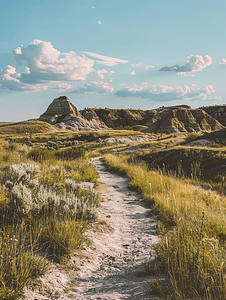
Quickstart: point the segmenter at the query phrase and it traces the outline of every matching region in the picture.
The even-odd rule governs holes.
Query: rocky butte
[[[105,130],[109,128],[97,117],[94,111],[88,110],[83,111],[83,115],[78,111],[76,107],[72,104],[66,96],[61,96],[61,97],[54,99],[52,103],[48,107],[46,111],[40,116],[38,120],[47,122],[54,125],[60,129],[67,130],[80,131]]]
[[[69,100],[66,96],[61,96],[61,97],[54,99],[45,112],[39,118],[40,121],[44,121],[64,130],[66,129],[75,131],[104,130],[111,128],[115,129],[119,127],[129,126],[136,130],[155,133],[182,132],[215,131],[223,129],[224,127],[218,120],[223,121],[224,111],[221,118],[212,117],[220,115],[216,113],[208,114],[209,110],[204,108],[200,109],[193,109],[189,106],[185,105],[166,107],[162,107],[150,110],[130,109],[112,109],[108,108],[102,109],[90,108],[79,111],[77,109]]]

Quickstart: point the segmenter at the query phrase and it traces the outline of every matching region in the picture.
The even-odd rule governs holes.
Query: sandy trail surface
[[[105,169],[102,157],[92,159],[92,163],[99,173],[101,182],[100,191],[101,195],[104,199],[99,209],[98,213],[99,217],[97,222],[92,223],[92,229],[87,231],[85,236],[93,242],[90,246],[86,246],[71,259],[71,265],[76,266],[77,270],[69,273],[61,270],[56,266],[53,267],[50,274],[45,276],[41,279],[42,285],[41,292],[26,291],[25,299],[50,299],[107,300],[131,299],[132,300],[157,300],[158,298],[150,293],[150,276],[147,271],[146,266],[147,262],[156,255],[152,245],[159,241],[156,230],[156,223],[152,217],[151,212],[147,205],[138,192],[131,190],[128,184],[128,179],[110,172]],[[46,289],[52,292],[47,294]]]
[[[84,260],[84,267],[79,270],[77,281],[79,282],[76,294],[76,299],[96,299],[107,300],[130,299],[138,300],[159,299],[155,296],[150,294],[150,286],[148,282],[150,279],[146,269],[146,263],[155,255],[152,245],[158,241],[158,237],[156,231],[156,223],[151,216],[150,210],[142,199],[140,194],[130,189],[128,183],[128,179],[107,171],[101,158],[96,158],[91,161],[99,173],[102,184],[101,189],[101,194],[105,201],[101,205],[99,216],[99,220],[106,220],[110,227],[110,230],[101,232],[88,232],[87,236],[93,241],[92,247],[86,248],[86,253],[89,258],[90,264],[87,264]]]

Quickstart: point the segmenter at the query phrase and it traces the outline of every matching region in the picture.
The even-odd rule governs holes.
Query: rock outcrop
[[[95,109],[96,113],[101,120],[110,127],[115,128],[122,126],[132,126],[135,130],[141,126],[143,132],[163,133],[170,132],[189,132],[206,131],[219,130],[223,128],[223,127],[219,122],[209,115],[204,111],[200,109],[191,109],[189,106],[183,105],[180,106],[162,107],[153,110],[149,110],[121,109]]]
[[[177,108],[168,107],[162,110],[157,110],[153,117],[144,124],[149,127],[144,131],[147,132],[163,133],[170,132],[190,132],[221,130],[224,127],[216,120],[210,116],[204,111],[200,109]]]
[[[226,126],[226,105],[218,105],[214,106],[202,107],[201,109],[205,111],[211,116],[217,120],[223,125]]]
[[[47,122],[59,128],[64,130],[66,129],[75,131],[104,130],[111,128],[115,129],[129,126],[134,128],[135,131],[141,128],[143,132],[154,133],[185,132],[212,131],[219,130],[225,127],[205,111],[200,109],[192,109],[186,105],[166,107],[162,107],[150,110],[130,109],[111,109],[107,108],[103,109],[94,109],[88,108],[80,111],[71,103],[67,97],[62,96],[54,100],[40,117],[39,120]],[[222,111],[222,117],[226,112],[226,106],[224,114],[223,108],[219,111]]]
[[[66,96],[61,96],[61,97],[54,99],[52,103],[49,105],[47,109],[39,118],[40,121],[44,121],[52,124],[59,123],[59,121],[63,120],[67,115],[75,116],[79,116],[80,115],[77,109],[69,100]]]
[[[109,129],[103,122],[99,120],[98,116],[93,112],[89,110],[84,110],[82,114],[78,111],[76,107],[71,103],[67,97],[61,95],[61,97],[54,99],[47,109],[45,113],[42,114],[39,118],[40,121],[44,121],[54,125],[58,128],[64,130],[81,131],[104,130]]]

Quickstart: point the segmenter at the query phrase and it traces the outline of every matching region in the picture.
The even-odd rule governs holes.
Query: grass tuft
[[[226,197],[222,197],[211,191],[207,191],[199,187],[194,186],[181,180],[165,176],[160,172],[149,171],[144,164],[137,165],[127,164],[127,157],[118,157],[111,155],[105,155],[105,161],[109,168],[123,172],[127,175],[131,186],[140,191],[146,200],[158,214],[158,226],[161,237],[161,242],[155,246],[160,264],[170,285],[166,292],[164,288],[165,283],[157,282],[158,290],[164,291],[164,299],[187,299],[192,298],[195,294],[196,299],[202,299],[206,300],[215,299],[221,300],[226,299],[226,260],[225,256],[226,244],[225,245],[226,223],[225,213],[226,205]]]

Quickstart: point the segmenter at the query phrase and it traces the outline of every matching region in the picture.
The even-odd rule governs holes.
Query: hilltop
[[[54,99],[47,109],[39,118],[40,121],[44,121],[64,130],[82,131],[105,130],[110,128],[115,129],[127,127],[136,130],[151,133],[189,132],[208,131],[213,131],[223,129],[224,125],[203,109],[193,109],[189,106],[185,105],[165,107],[150,110],[130,109],[89,108],[79,111],[69,100],[66,96],[61,96],[61,97]]]

